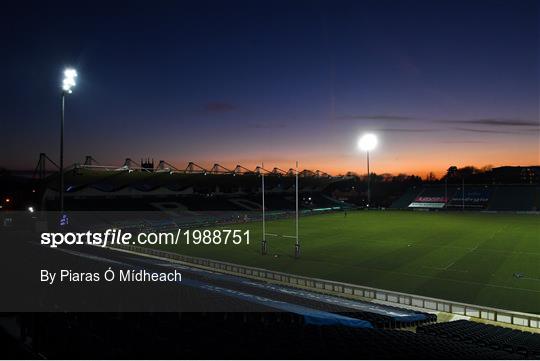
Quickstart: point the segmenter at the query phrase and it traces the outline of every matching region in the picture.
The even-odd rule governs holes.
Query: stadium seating
[[[488,210],[495,211],[535,211],[539,210],[537,203],[540,195],[540,187],[524,186],[495,186],[493,196],[488,208]]]
[[[168,189],[177,191],[195,186],[203,190],[213,191],[218,187],[224,192],[230,193],[245,190],[253,192],[260,188],[261,182],[260,176],[256,174],[235,175],[231,174],[178,173],[160,172],[147,172],[122,170],[112,171],[94,171],[86,169],[78,169],[77,172],[65,172],[65,186],[70,186],[75,190],[81,190],[87,188],[94,188],[106,192],[118,191],[127,187],[143,191],[150,191],[159,187],[164,187]],[[266,189],[280,191],[294,190],[295,176],[286,176],[269,175],[265,176]],[[331,178],[325,177],[300,177],[300,190],[320,191],[333,182],[342,181],[340,177]],[[57,178],[53,175],[48,179],[47,187],[51,189],[57,189],[58,185]]]
[[[498,350],[503,350],[508,352],[521,354],[529,357],[540,358],[540,334],[535,334],[488,324],[484,324],[463,320],[451,322],[434,324],[418,327],[417,332],[419,333],[428,334],[455,340],[463,341],[467,343],[485,346]]]
[[[31,340],[31,348],[34,353],[50,358],[146,358],[150,359],[163,358],[288,358],[324,358],[427,359],[521,359],[527,357],[521,353],[509,353],[502,350],[428,334],[408,331],[375,329],[358,329],[341,326],[326,326],[306,325],[300,316],[286,313],[267,312],[263,313],[164,313],[84,314],[60,313],[22,314],[19,318],[23,332],[21,336]]]
[[[410,209],[411,204],[416,203],[414,208],[441,208],[432,206],[435,203],[441,203],[446,196],[448,196],[448,200],[443,209],[454,210],[461,210],[464,204],[466,210],[510,211],[540,211],[540,187],[532,185],[465,185],[465,200],[463,203],[463,193],[460,185],[450,185],[446,187],[442,184],[435,185],[427,185],[417,188],[410,189],[393,203],[390,208],[395,209]]]
[[[476,186],[472,185],[470,186],[466,186],[463,194],[461,187],[456,189],[452,197],[450,197],[448,202],[446,206],[448,208],[453,208],[462,209],[464,205],[464,207],[469,210],[481,210],[486,208],[490,199],[493,189],[488,186]]]
[[[391,329],[396,328],[403,328],[416,326],[427,321],[401,321],[388,316],[383,315],[375,313],[365,312],[340,312],[339,314],[350,317],[352,317],[368,321],[376,327],[379,328]]]
[[[400,197],[395,201],[394,201],[390,207],[392,209],[407,209],[410,203],[414,201],[420,191],[420,190],[415,187],[415,188],[409,190]]]

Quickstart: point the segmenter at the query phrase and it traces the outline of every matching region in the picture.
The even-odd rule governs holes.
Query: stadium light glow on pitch
[[[363,151],[370,151],[376,148],[378,141],[377,136],[371,133],[366,133],[368,134],[365,134],[359,139],[358,144],[359,148]]]
[[[64,78],[62,84],[62,90],[68,93],[72,93],[72,92],[71,88],[75,86],[76,84],[75,78],[77,77],[77,72],[75,69],[69,68],[64,71]]]

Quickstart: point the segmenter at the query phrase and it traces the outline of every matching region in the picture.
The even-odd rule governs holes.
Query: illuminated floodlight
[[[371,183],[370,160],[370,151],[376,148],[377,144],[378,144],[378,140],[375,134],[369,133],[365,133],[367,134],[362,135],[358,141],[358,146],[361,150],[366,152],[367,158],[367,201],[366,206],[369,210],[371,203]]]
[[[62,88],[64,92],[70,93],[72,92],[71,88],[75,86],[76,84],[75,78],[77,77],[77,73],[75,69],[69,68],[64,71],[64,78],[62,84]]]
[[[358,144],[359,148],[364,151],[368,151],[368,152],[372,150],[377,146],[378,142],[377,136],[371,133],[366,133],[368,134],[365,134],[359,139]]]
[[[72,88],[76,86],[76,79],[78,75],[76,70],[72,68],[66,68],[63,73],[64,76],[61,87],[62,88],[61,97],[61,120],[60,143],[60,164],[59,168],[60,174],[60,182],[59,186],[60,190],[60,211],[64,212],[63,211],[64,207],[64,178],[63,155],[64,133],[65,103],[65,99],[67,95],[72,93]],[[34,208],[29,207],[29,211],[32,213],[34,212]]]
[[[77,77],[77,73],[75,69],[69,68],[64,71],[65,78],[73,78]]]
[[[29,208],[28,206],[28,210],[30,213],[34,213],[34,209],[31,205]]]
[[[63,84],[67,86],[75,86],[75,82],[74,78],[66,78],[63,80]]]

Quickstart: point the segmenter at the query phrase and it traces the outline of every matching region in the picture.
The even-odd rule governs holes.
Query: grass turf
[[[321,278],[475,304],[525,312],[540,313],[540,217],[536,215],[465,213],[376,211],[370,212],[357,212],[326,214],[302,217],[299,224],[302,256],[299,260],[294,259],[294,239],[286,238],[268,237],[269,254],[265,256],[260,255],[261,223],[255,222],[221,228],[251,229],[251,245],[234,246],[230,245],[160,246],[164,249],[184,254],[270,269],[289,273]],[[294,221],[290,219],[267,222],[267,233],[294,235]],[[514,273],[521,273],[523,277],[515,278]]]

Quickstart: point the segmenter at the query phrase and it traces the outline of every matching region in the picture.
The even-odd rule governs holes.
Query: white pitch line
[[[265,235],[270,236],[286,238],[296,238],[296,236],[285,235],[270,233],[265,233]]]
[[[453,262],[452,262],[445,267],[444,266],[444,270],[447,270],[451,267],[457,262],[455,261]]]
[[[427,279],[460,283],[467,284],[476,285],[486,287],[498,288],[507,289],[537,293],[540,293],[540,289],[533,289],[500,285],[488,283],[484,283],[473,281],[460,280],[456,279],[440,277],[433,276],[422,274],[389,270],[367,267],[359,265],[355,267],[381,272],[392,273],[406,276],[411,277],[415,277]],[[453,270],[447,270],[450,271],[455,271]]]
[[[470,271],[466,270],[450,269],[439,267],[422,266],[423,268],[436,270],[441,271],[456,272],[463,273],[467,273]]]
[[[452,249],[465,251],[469,252],[476,251],[480,253],[484,253],[491,254],[491,253],[508,255],[519,255],[536,256],[540,256],[540,252],[514,251],[510,251],[498,249],[491,249],[487,248],[479,249],[479,244],[472,248],[470,247],[464,247],[448,245],[443,245],[420,243],[419,242],[411,244],[415,247],[419,247],[439,249]],[[393,245],[397,244],[401,244],[402,242],[379,240],[375,241],[362,241],[366,244],[372,243],[374,244],[385,243],[389,243]]]

